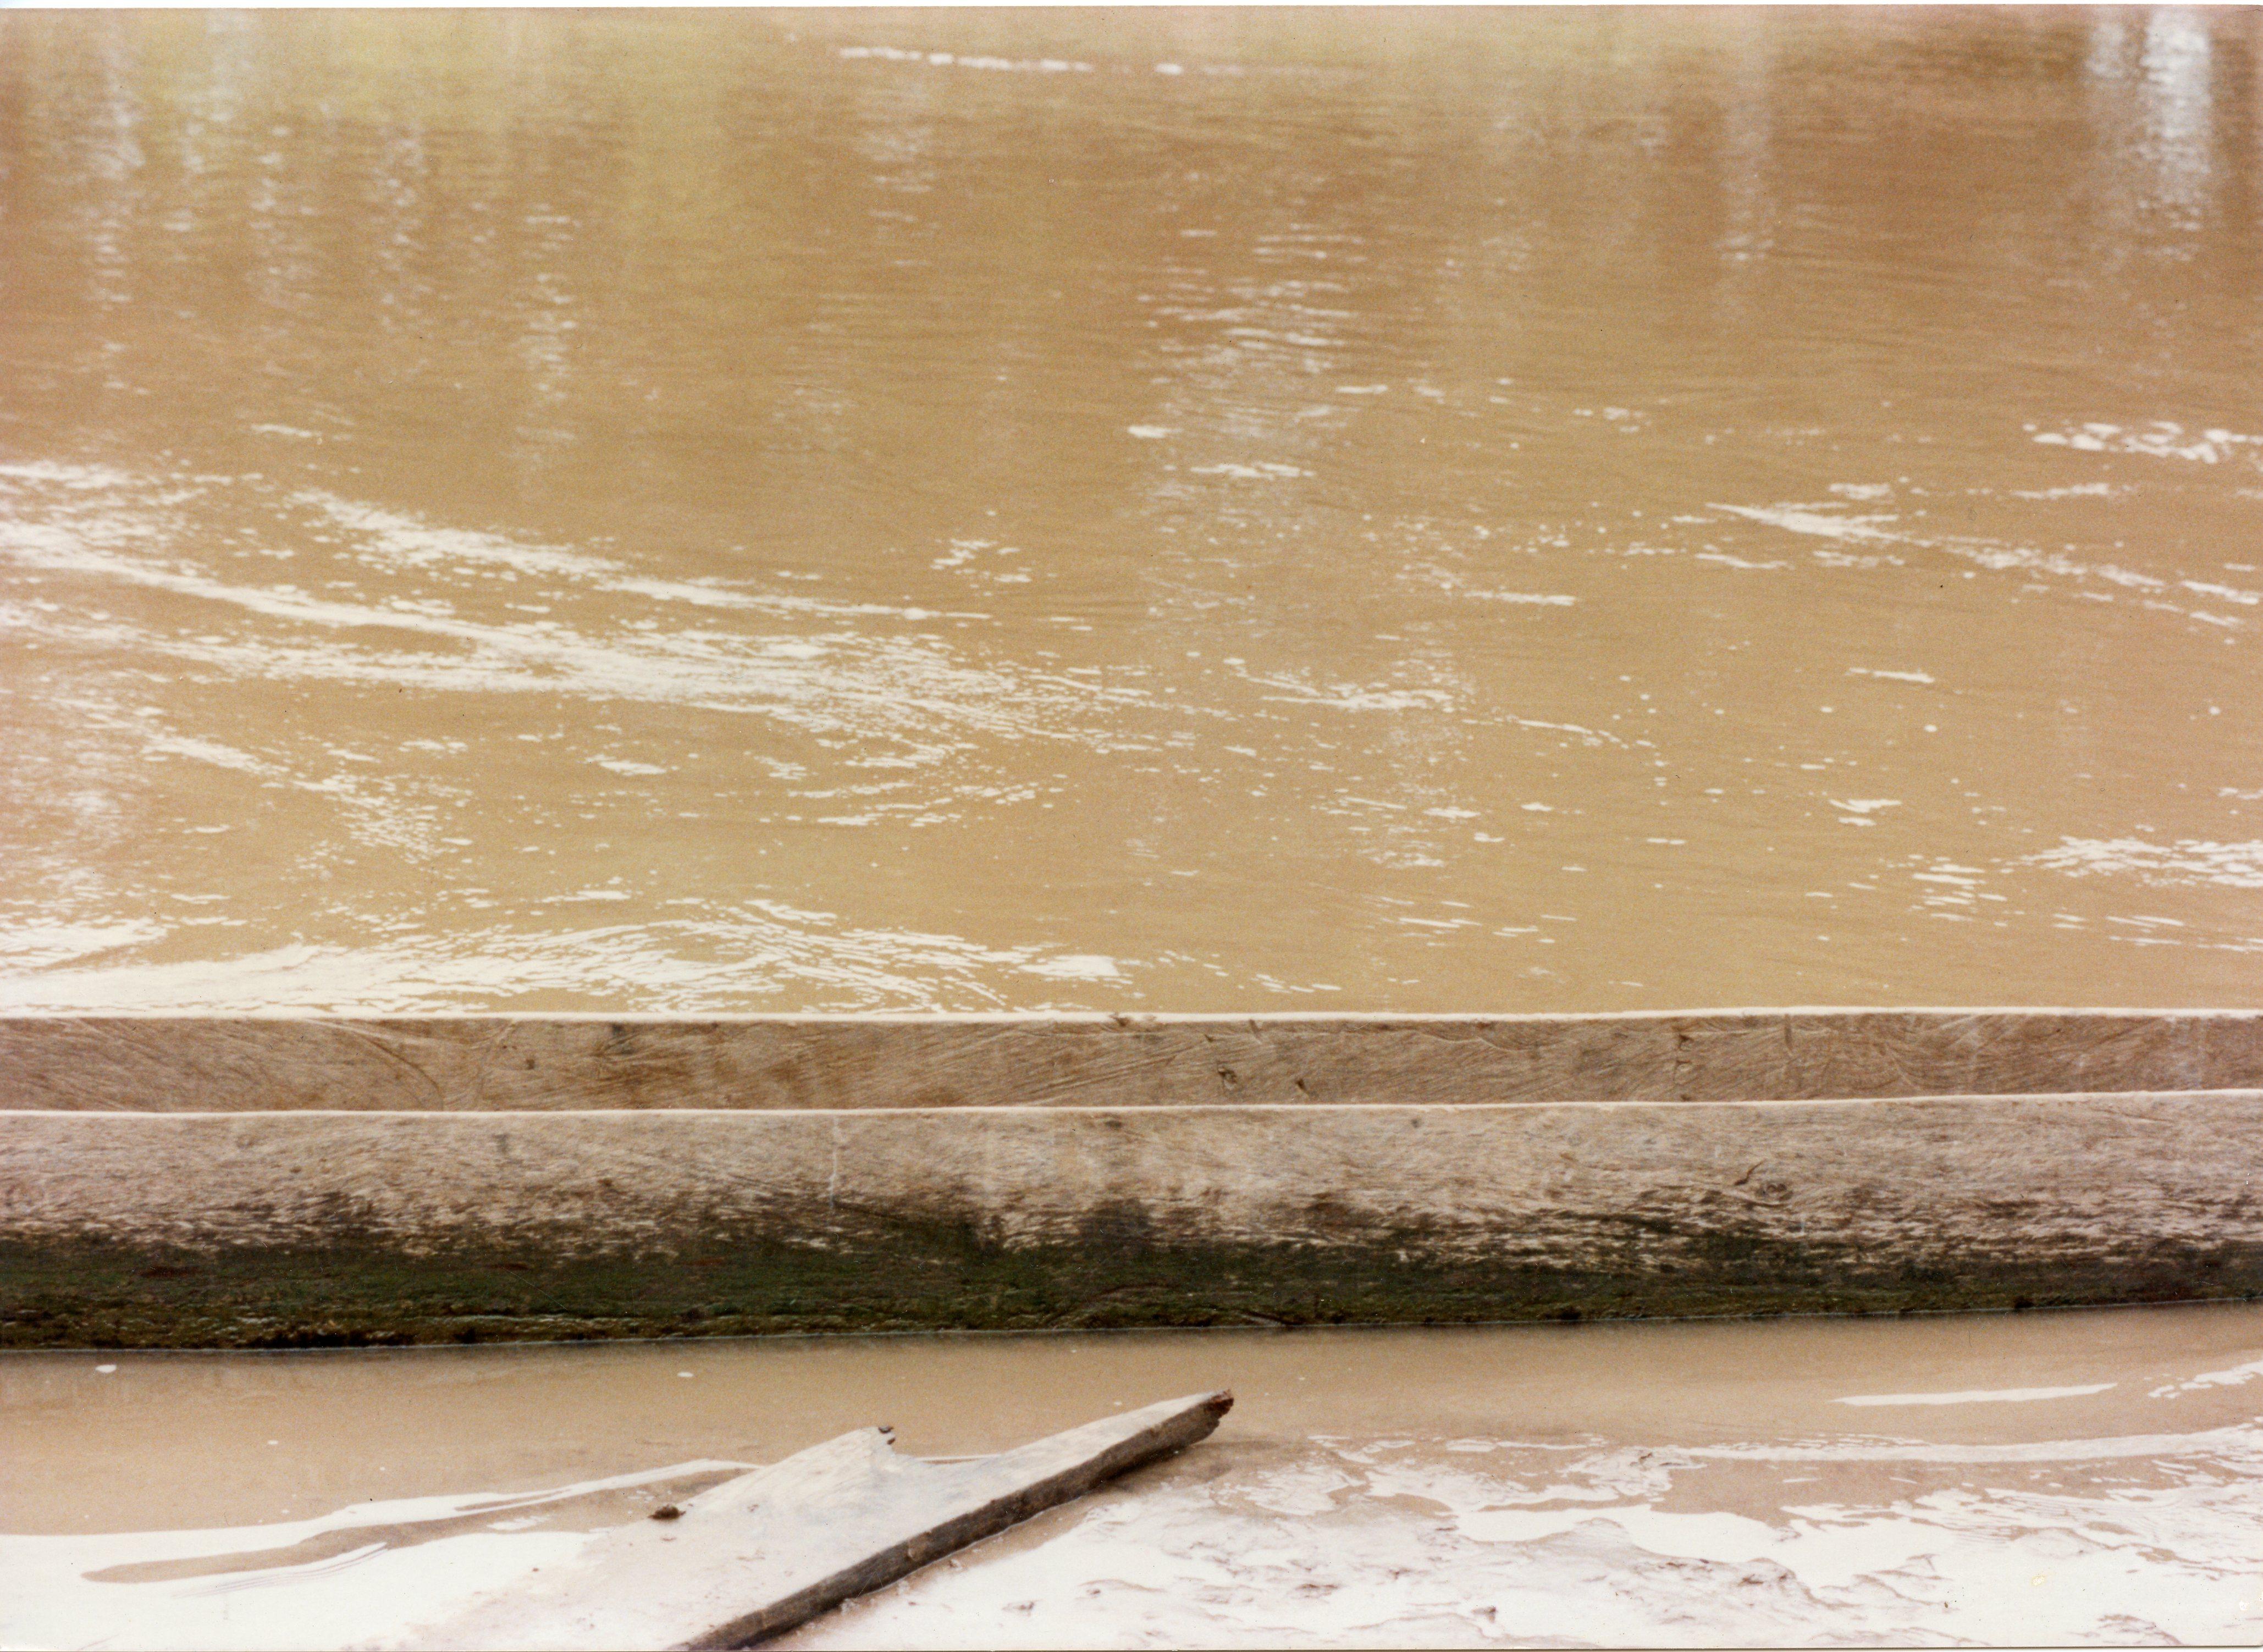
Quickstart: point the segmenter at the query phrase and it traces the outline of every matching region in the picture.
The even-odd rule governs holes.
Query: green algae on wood
[[[985,1244],[963,1232],[907,1232],[889,1246],[847,1256],[799,1247],[716,1244],[721,1254],[684,1261],[626,1258],[553,1262],[497,1254],[416,1257],[356,1251],[193,1252],[0,1246],[0,1347],[307,1348],[820,1333],[1567,1321],[1640,1317],[2005,1309],[2113,1302],[2192,1301],[2263,1295],[2263,1244],[2140,1246],[2082,1265],[1946,1253],[1884,1264],[1822,1246],[1797,1252],[1762,1240],[1723,1242],[1684,1269],[1635,1273],[1497,1260],[1447,1265],[1411,1258],[1403,1244],[1330,1250],[1312,1246],[1124,1250],[1080,1244],[1020,1253]]]
[[[0,1341],[11,1345],[257,1346],[813,1331],[1486,1320],[2008,1307],[2253,1295],[2263,1238],[2263,1088],[2132,1088],[2129,1074],[2255,1078],[2248,1014],[1797,1012],[1674,1018],[1451,1019],[873,1021],[764,1033],[908,1051],[913,1089],[823,1108],[741,1094],[739,1105],[463,1106],[466,1093],[399,1077],[426,1105],[322,1107],[319,1091],[242,1107],[129,1105],[171,1050],[232,1062],[219,1100],[246,1099],[244,1061],[321,1046],[431,1077],[373,1023],[149,1021],[130,1029],[134,1063],[77,1073],[65,1107],[0,1106]],[[518,1055],[538,1034],[642,1063],[640,1037],[705,1039],[698,1028],[497,1019],[451,1027],[437,1045]],[[904,1099],[964,1055],[981,1064],[1019,1048],[1041,1051],[1023,1085],[922,1106]],[[1722,1094],[1736,1074],[1761,1082],[1862,1082],[1872,1093],[1843,1098]],[[1886,1041],[1785,1066],[1781,1053],[1826,1023]],[[1218,1100],[1215,1084],[1268,1097],[1305,1071],[1371,1099]],[[1945,1073],[1986,1078],[1993,1092],[1908,1094]],[[2075,1076],[2082,1087],[2046,1094],[2002,1089],[2014,1078]],[[1174,1101],[1168,1076],[1198,1057],[1190,1094]],[[1595,1053],[1630,1036],[1638,1058],[1614,1065]],[[1092,1082],[1062,1092],[1063,1060]],[[476,1064],[446,1083],[492,1080]]]

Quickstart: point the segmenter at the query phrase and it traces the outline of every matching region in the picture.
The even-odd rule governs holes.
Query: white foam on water
[[[1827,515],[1820,511],[1788,505],[1761,507],[1742,506],[1716,502],[1708,507],[1802,535],[1851,541],[1905,543],[1906,536],[1888,531],[1878,524],[1898,520],[1892,516],[1849,516]]]
[[[113,490],[131,485],[136,479],[112,467],[43,459],[0,464],[0,478],[64,488],[83,493]]]
[[[2135,1639],[2243,1640],[2263,1624],[2255,1562],[2263,1521],[2243,1475],[2259,1466],[2250,1437],[2239,1474],[2195,1472],[2169,1485],[2091,1482],[2054,1491],[1951,1481],[1881,1502],[1801,1502],[1801,1474],[1773,1471],[1770,1513],[1705,1506],[1704,1459],[1680,1451],[1566,1453],[1494,1441],[1485,1474],[1454,1468],[1405,1443],[1322,1446],[1272,1470],[1215,1473],[1202,1482],[1104,1495],[1068,1530],[956,1569],[931,1571],[810,1627],[794,1642],[807,1647],[1725,1645],[1936,1642],[2118,1644]]]
[[[1236,480],[1272,480],[1309,476],[1311,473],[1294,465],[1277,462],[1259,462],[1246,464],[1232,462],[1192,466],[1189,473],[1200,475],[1221,475]]]
[[[352,545],[358,554],[385,566],[453,574],[474,568],[498,568],[534,576],[582,581],[597,589],[707,608],[843,617],[887,617],[918,620],[934,617],[928,610],[893,604],[834,602],[817,598],[747,591],[714,581],[669,580],[646,575],[612,559],[481,531],[431,524],[412,516],[309,489],[293,496],[357,537]],[[980,620],[985,615],[953,613],[944,617]]]
[[[1448,709],[1454,703],[1454,695],[1439,689],[1413,689],[1336,682],[1320,686],[1286,677],[1247,675],[1248,682],[1285,692],[1265,696],[1269,701],[1322,706],[1355,712]]]
[[[2182,588],[2241,605],[2263,602],[2263,594],[2218,585],[2170,579],[2107,562],[2086,562],[2065,554],[1959,536],[1923,534],[1902,524],[1903,519],[1893,515],[1847,516],[1795,504],[1749,506],[1715,502],[1708,508],[1802,536],[1851,542],[1901,545],[1950,555],[1992,571],[2048,574],[2085,584],[2093,581],[2149,595],[2149,606],[2227,629],[2242,629],[2244,621],[2160,602],[2157,595]],[[1698,559],[1739,562],[1724,553],[1706,552]]]
[[[1092,73],[1094,67],[1090,62],[1072,60],[1047,59],[1023,60],[901,48],[881,46],[839,47],[837,55],[845,60],[867,59],[940,67],[1030,73]]]
[[[2115,452],[2214,465],[2251,450],[2263,447],[2263,436],[2213,427],[2194,432],[2175,421],[2156,420],[2129,427],[2103,421],[2052,429],[2029,428],[2033,443],[2091,452]]]
[[[288,585],[242,583],[104,544],[76,524],[0,520],[0,552],[22,566],[110,581],[241,611],[273,625],[214,633],[207,618],[194,616],[174,627],[52,614],[15,603],[0,611],[0,626],[116,652],[163,654],[256,679],[281,677],[476,695],[540,695],[759,714],[812,732],[886,739],[930,762],[975,738],[1107,739],[1085,714],[1096,704],[1126,703],[1122,694],[1005,666],[973,664],[937,638],[857,631],[781,637],[679,626],[649,632],[612,624],[582,631],[556,620],[491,620],[460,617],[443,604],[405,605],[316,595]],[[690,587],[623,577],[604,581],[608,590],[683,601]],[[582,559],[511,547],[513,566],[571,574]],[[714,605],[780,607],[706,593]],[[113,525],[109,538],[120,543],[141,524]],[[467,536],[485,556],[502,557],[482,536]],[[419,646],[387,646],[387,632]]]
[[[1053,979],[1094,981],[1117,981],[1125,978],[1114,958],[1100,955],[1073,954],[1042,959],[1021,966],[1025,972]]]
[[[2173,885],[2201,884],[2238,888],[2263,888],[2263,840],[2232,842],[2182,840],[2166,844],[2134,837],[2107,840],[2064,837],[2057,848],[2027,856],[2018,862],[2072,876],[2129,875],[2148,883]]]
[[[1569,595],[1533,593],[1478,589],[1463,589],[1458,594],[1472,599],[1522,604],[1569,607],[1576,604],[1578,598]]]
[[[2149,1398],[2175,1398],[2186,1394],[2219,1388],[2236,1387],[2263,1377],[2263,1358],[2224,1369],[2202,1373],[2186,1380],[2156,1388],[2149,1391]]]
[[[46,968],[63,962],[150,943],[169,933],[165,927],[145,919],[91,923],[59,922],[0,915],[0,962],[12,968]]]
[[[186,1652],[346,1647],[399,1634],[434,1613],[569,1560],[589,1542],[586,1532],[526,1530],[545,1508],[574,1498],[744,1468],[744,1464],[702,1460],[529,1493],[458,1495],[366,1502],[315,1519],[241,1527],[99,1534],[0,1535],[0,1644],[21,1648],[118,1645]],[[118,1569],[199,1562],[226,1567],[182,1577],[126,1581],[100,1576]],[[269,1558],[280,1551],[369,1530],[372,1541],[337,1551],[335,1542],[295,1564]],[[486,1529],[424,1537],[416,1526],[476,1520]]]
[[[1732,1386],[1695,1408],[1710,1429],[1734,1415],[1801,1417],[1819,1428],[1653,1445],[1583,1432],[1544,1440],[1471,1430],[1466,1414],[1427,1432],[1303,1432],[1278,1413],[1235,1418],[1212,1441],[810,1624],[786,1643],[801,1647],[1383,1646],[2250,1643],[2263,1631],[2263,1426],[2246,1418],[2236,1391],[2263,1372],[2235,1324],[2194,1317],[2178,1323],[2201,1343],[2157,1362],[2136,1338],[2079,1339],[2129,1381],[1860,1396],[1920,1405],[1909,1425],[1963,1436],[1889,1439],[1834,1432],[1818,1372],[1797,1372],[1762,1399],[1741,1367],[1696,1378]],[[216,1530],[0,1538],[0,1640],[17,1645],[336,1647],[378,1641],[573,1557],[583,1540],[560,1519],[566,1498],[741,1467],[704,1460],[539,1492],[390,1499],[315,1519]],[[2084,1438],[2019,1438],[2041,1418],[2067,1428],[2075,1414],[1977,1403],[2118,1391],[2106,1422],[2187,1418],[2199,1426]],[[1443,1393],[1460,1413],[1471,1396],[1432,1370],[1406,1409],[1427,1420]],[[652,1350],[647,1374],[683,1375],[682,1347]],[[1406,1367],[1368,1367],[1378,1396],[1398,1396]],[[1869,1356],[1841,1349],[1842,1370],[1872,1369]],[[629,1518],[609,1504],[581,1522]],[[1246,1404],[1269,1411],[1259,1378]]]
[[[2243,1424],[2204,1431],[2037,1441],[1963,1443],[1864,1439],[1763,1445],[1695,1446],[1684,1448],[1687,1456],[1702,1461],[1804,1463],[1901,1462],[1938,1464],[2067,1464],[2218,1458],[2263,1461],[2263,1429]]]
[[[2081,1396],[2108,1391],[2117,1385],[2110,1382],[2064,1387],[2042,1387],[2006,1389],[1848,1396],[1836,1398],[1834,1403],[1857,1407],[1938,1406],[1983,1403],[2013,1403]]]
[[[372,1014],[442,1013],[468,1006],[505,1008],[563,993],[595,1002],[623,1002],[656,992],[683,1013],[734,1008],[783,995],[797,1010],[974,1010],[1008,1007],[997,972],[1063,984],[1124,986],[1148,962],[1028,943],[994,945],[960,935],[874,928],[772,901],[710,905],[697,915],[532,932],[501,925],[430,937],[410,933],[354,948],[296,943],[215,959],[155,963],[126,950],[155,942],[170,931],[157,924],[0,928],[25,937],[19,952],[0,944],[0,1011],[185,1011],[253,1014],[341,1011]],[[610,887],[565,891],[550,910],[611,905],[634,898]],[[99,952],[123,952],[124,957],[75,964]]]
[[[1898,681],[1923,685],[1932,685],[1937,681],[1934,677],[1922,670],[1899,670],[1853,667],[1848,668],[1847,675],[1870,677],[1876,679]]]

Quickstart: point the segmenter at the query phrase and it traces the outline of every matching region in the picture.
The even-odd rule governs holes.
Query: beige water
[[[811,1628],[806,1645],[936,1646],[1991,1643],[2262,1641],[2263,1306],[1934,1319],[1480,1329],[829,1339],[315,1354],[20,1353],[0,1359],[0,1413],[10,1469],[0,1480],[0,1638],[15,1644],[312,1647],[363,1642],[476,1588],[508,1588],[604,1526],[849,1429],[888,1422],[914,1454],[984,1453],[1153,1400],[1231,1384],[1239,1403],[1211,1441]]]
[[[2256,404],[2263,65],[2253,13],[2183,11],[1124,11],[0,15],[0,1007],[718,1010],[1072,1007],[1575,1010],[1792,1002],[2258,1003],[2263,417]],[[1883,1323],[799,1343],[288,1356],[31,1355],[0,1360],[0,1640],[215,1646],[345,1644],[445,1590],[500,1585],[681,1484],[878,1421],[915,1452],[967,1453],[1222,1380],[1241,1403],[1211,1446],[807,1632],[813,1646],[2263,1640],[2254,1308]],[[568,1490],[529,1514],[488,1498]]]
[[[1785,1002],[2256,1003],[2263,418],[2255,402],[2263,91],[2252,11],[2101,11],[5,15],[0,40],[0,1004],[60,1007],[1597,1009]]]

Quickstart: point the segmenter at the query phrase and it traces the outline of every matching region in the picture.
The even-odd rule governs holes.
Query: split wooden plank
[[[1107,1480],[1206,1438],[1232,1407],[1232,1395],[1218,1391],[1170,1400],[1083,1425],[996,1455],[944,1465],[897,1455],[883,1430],[859,1430],[713,1488],[688,1501],[675,1521],[645,1521],[601,1533],[578,1557],[385,1644],[419,1648],[748,1648],[1045,1510],[1080,1497]]]

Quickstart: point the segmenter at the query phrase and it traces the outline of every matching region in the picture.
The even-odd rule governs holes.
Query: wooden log
[[[1981,1307],[2263,1293],[2263,1016],[2252,1012],[1800,1011],[1573,1017],[764,1018],[694,1022],[505,1017],[415,1021],[0,1018],[0,1345],[260,1345],[824,1330],[1399,1320]]]
[[[2263,1276],[2263,1090],[1775,1102],[423,1114],[0,1115],[0,1333],[18,1345],[87,1341],[241,1344],[816,1329],[1448,1319],[1972,1306],[2253,1293]]]
[[[711,1489],[683,1504],[680,1519],[608,1529],[576,1558],[436,1622],[418,1627],[393,1644],[417,1648],[510,1648],[567,1645],[626,1648],[734,1648],[752,1646],[1045,1510],[1081,1496],[1106,1480],[1208,1437],[1233,1405],[1232,1395],[1219,1392],[1174,1399],[1084,1425],[996,1455],[942,1465],[897,1455],[883,1430],[861,1429]]]
[[[1008,1251],[1131,1239],[1150,1249],[1406,1244],[1464,1260],[1515,1250],[1598,1266],[1612,1255],[1648,1265],[1707,1237],[1797,1237],[1895,1252],[1959,1242],[2015,1255],[2112,1239],[2116,1227],[2192,1242],[2263,1236],[2263,1091],[1716,1104],[1571,1102],[1551,1105],[1016,1110],[1013,1108],[533,1115],[14,1115],[0,1120],[0,1223],[12,1239],[200,1251],[324,1249],[663,1259],[746,1241],[828,1249],[883,1243],[889,1234],[958,1231]]]

